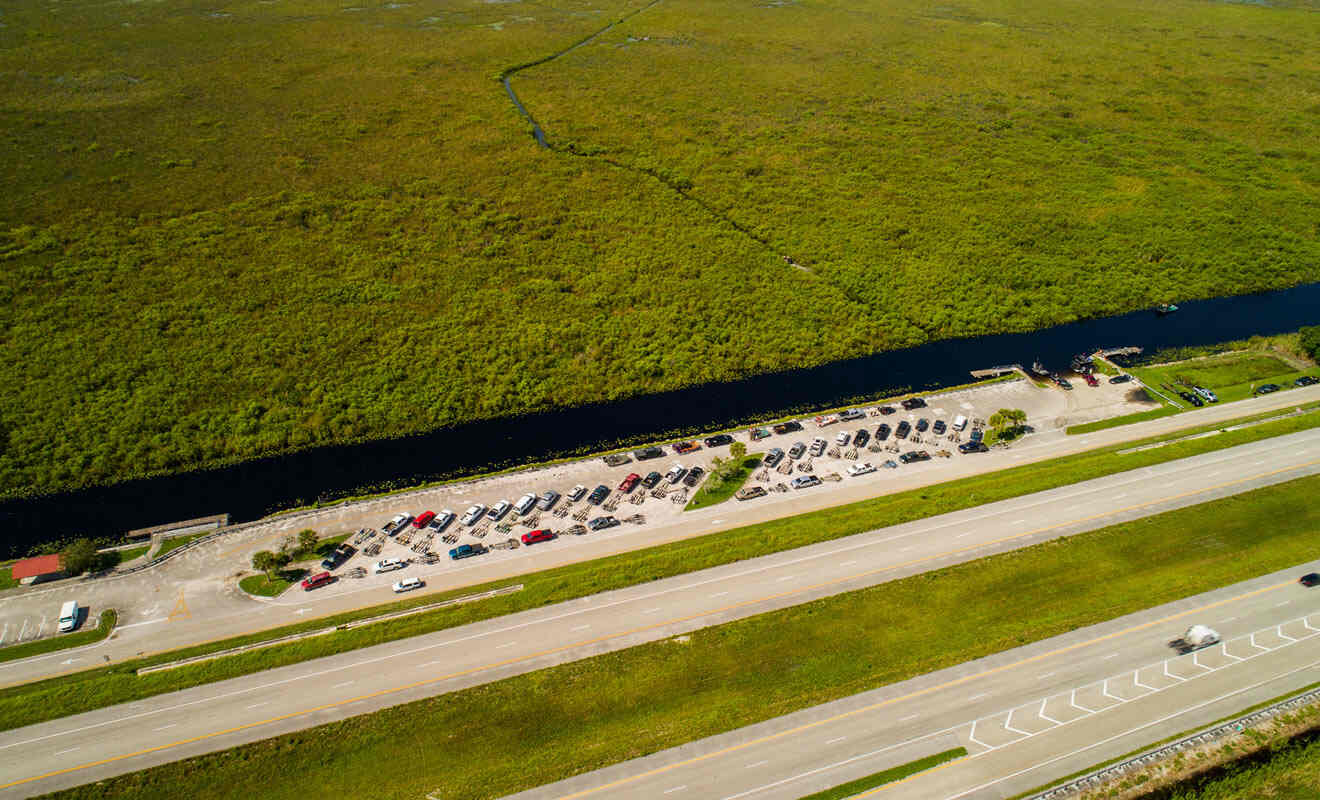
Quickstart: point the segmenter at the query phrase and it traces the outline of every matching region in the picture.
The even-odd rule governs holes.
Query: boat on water
[[[1038,359],[1032,364],[1031,371],[1034,376],[1042,378],[1048,378],[1050,375],[1050,370],[1044,366],[1042,362]]]
[[[1177,304],[1166,303],[1162,303],[1155,308],[1156,313],[1161,316],[1173,313],[1179,310]]]

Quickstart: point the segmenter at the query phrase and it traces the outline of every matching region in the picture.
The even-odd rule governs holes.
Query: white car
[[[462,524],[469,526],[473,525],[482,517],[486,510],[485,505],[477,503],[469,507],[464,514],[461,520]]]
[[[841,431],[836,436],[835,441],[837,446],[842,447],[848,445],[850,438],[849,432],[845,431]]]
[[[536,505],[537,499],[536,495],[529,493],[519,498],[514,504],[514,509],[520,514],[524,515]]]
[[[493,521],[498,521],[512,508],[512,504],[506,500],[499,501],[486,512],[486,516]]]
[[[403,560],[390,558],[381,560],[375,563],[373,567],[373,573],[378,574],[403,568],[407,565]]]
[[[455,513],[449,509],[443,509],[428,525],[429,528],[438,532],[443,531],[456,517]]]
[[[812,456],[818,457],[824,454],[825,451],[828,446],[828,442],[824,438],[816,437],[813,441],[809,449]]]
[[[863,462],[848,467],[846,471],[849,476],[858,476],[876,472],[876,467],[869,462]]]
[[[584,485],[579,484],[574,486],[568,493],[569,500],[575,502],[581,499],[586,494],[587,490]]]
[[[407,577],[393,584],[392,588],[395,593],[401,593],[420,588],[425,584],[421,579],[414,577]]]
[[[665,475],[665,480],[670,484],[676,484],[686,474],[687,470],[682,464],[676,462]]]

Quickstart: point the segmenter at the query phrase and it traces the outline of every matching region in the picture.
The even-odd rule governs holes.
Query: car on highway
[[[923,450],[919,451],[912,451],[902,454],[899,459],[902,463],[907,464],[923,461],[928,461],[931,457],[928,452]]]
[[[683,481],[684,485],[690,488],[695,488],[702,478],[705,472],[704,468],[697,466],[693,466],[688,472]]]
[[[500,521],[508,512],[512,508],[512,504],[506,500],[500,500],[486,512],[486,517],[493,521]]]
[[[1081,375],[1089,387],[1095,387],[1099,386],[1099,381],[1091,372],[1085,372]]]
[[[988,448],[983,442],[977,441],[973,441],[958,445],[958,451],[965,454],[974,453],[981,453],[988,452]]]
[[[932,429],[935,435],[943,435],[947,429],[946,423],[942,420],[936,420],[933,425]]]
[[[592,519],[588,523],[588,527],[593,531],[597,531],[617,526],[621,523],[613,516],[603,516]]]
[[[686,469],[681,463],[674,463],[665,475],[666,482],[672,485],[677,483],[686,473]]]
[[[442,532],[456,519],[456,514],[451,510],[446,508],[439,512],[433,520],[429,523],[428,527],[432,530],[438,532]]]
[[[513,503],[513,507],[516,512],[521,515],[525,515],[535,507],[537,500],[536,495],[532,493],[526,493]]]
[[[713,448],[729,444],[734,441],[733,437],[727,434],[718,434],[706,438],[704,441],[706,448]]]
[[[899,423],[895,432],[895,438],[900,439],[906,439],[911,430],[911,424],[905,420]]]
[[[436,516],[435,512],[427,510],[417,516],[412,523],[413,527],[419,530],[427,526]]]
[[[1299,583],[1303,586],[1308,587],[1314,587],[1320,585],[1320,573],[1312,572],[1304,575],[1299,578]]]
[[[1121,374],[1112,377],[1108,380],[1110,384],[1119,384],[1129,382],[1134,378],[1129,374]]]
[[[886,441],[889,437],[891,433],[891,427],[887,424],[882,423],[876,430],[875,438],[879,441]]]
[[[906,410],[912,410],[926,406],[926,402],[921,397],[912,397],[902,401],[900,405]]]
[[[333,570],[348,560],[356,553],[356,549],[346,543],[340,543],[321,563],[322,568],[326,570]]]
[[[488,551],[484,545],[478,544],[464,544],[448,550],[449,557],[453,560],[459,560],[484,554]]]
[[[735,494],[735,498],[740,501],[744,501],[764,496],[768,493],[763,487],[757,486],[750,486],[738,490]]]
[[[420,578],[414,577],[406,577],[397,582],[392,585],[392,589],[394,593],[402,593],[420,588],[425,585]]]
[[[780,448],[776,447],[769,450],[766,454],[763,460],[765,466],[773,468],[777,466],[784,457],[784,451]]]
[[[866,446],[870,439],[870,433],[864,429],[860,429],[854,434],[853,443],[855,447],[860,448]]]
[[[626,494],[632,492],[633,490],[641,480],[641,476],[636,473],[629,473],[621,482],[618,487],[618,490]]]
[[[881,406],[878,410],[881,415],[891,415],[896,413],[896,409],[891,406]]]
[[[569,500],[575,502],[581,499],[586,494],[587,490],[585,486],[580,484],[575,486],[568,492],[567,496]]]
[[[405,568],[408,563],[400,559],[391,558],[387,558],[376,562],[373,566],[373,573],[378,574]]]
[[[848,431],[840,431],[835,438],[835,444],[840,447],[848,446],[851,437]]]
[[[663,479],[663,475],[657,471],[650,471],[642,480],[642,485],[649,489],[653,488]]]
[[[798,489],[807,488],[819,485],[823,482],[818,476],[809,474],[794,478],[791,483],[794,489]]]
[[[463,525],[470,526],[475,525],[482,517],[486,510],[486,505],[478,503],[468,507],[460,521]]]
[[[605,501],[609,495],[609,490],[604,484],[596,486],[587,498],[588,503],[595,505],[599,505]]]
[[[700,445],[694,441],[684,441],[672,445],[675,454],[681,455],[695,452],[701,449]]]
[[[1301,376],[1294,381],[1294,385],[1300,387],[1314,385],[1320,382],[1320,378],[1309,376]]]
[[[919,418],[915,426],[916,431],[920,433],[926,431],[929,427],[929,421],[925,418]]]
[[[839,413],[839,419],[843,421],[849,421],[861,419],[865,419],[866,413],[860,409],[853,408],[851,409],[847,409]]]
[[[818,457],[822,455],[828,447],[828,443],[826,439],[819,437],[815,437],[809,449],[812,456]]]
[[[869,462],[864,462],[849,466],[846,471],[849,476],[858,476],[876,472],[876,467]]]
[[[803,430],[801,423],[797,421],[786,421],[773,426],[774,433],[782,435]]]
[[[1281,387],[1277,384],[1269,383],[1256,388],[1253,394],[1260,395],[1268,394],[1279,391]]]
[[[537,507],[548,512],[557,503],[561,496],[557,491],[551,490],[546,490],[537,501]]]
[[[665,454],[663,448],[658,446],[651,446],[634,451],[634,457],[639,461],[647,460],[661,457]]]
[[[301,581],[301,586],[304,591],[310,591],[333,582],[336,578],[328,572],[322,572],[309,576]]]
[[[788,452],[788,457],[795,460],[800,458],[805,454],[807,447],[804,443],[799,441],[794,443],[790,448]]]
[[[538,529],[522,535],[521,540],[524,545],[531,545],[537,543],[546,542],[554,540],[556,536],[553,532],[547,529]]]

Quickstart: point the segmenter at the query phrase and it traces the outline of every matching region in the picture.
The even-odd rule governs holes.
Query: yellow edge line
[[[367,700],[398,693],[452,679],[540,658],[576,648],[625,637],[762,603],[793,596],[938,559],[1027,537],[1059,528],[1239,484],[1320,463],[1320,458],[1292,466],[1269,471],[1231,481],[1045,527],[1018,534],[836,579],[729,605],[716,609],[675,618],[620,632],[596,637],[367,694],[144,749],[1,784],[0,790],[168,749]],[[872,710],[1056,655],[1259,594],[1292,585],[1291,580],[1109,634],[951,681],[740,744],[564,796],[560,800],[569,800],[668,771],[681,766],[706,760]]]

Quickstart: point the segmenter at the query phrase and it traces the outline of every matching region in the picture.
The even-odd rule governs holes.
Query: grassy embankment
[[[160,547],[152,558],[157,558],[163,555],[181,547],[188,543],[204,536],[209,535],[215,531],[207,531],[189,535],[169,538],[162,541]]]
[[[117,612],[111,608],[101,613],[97,627],[66,634],[60,634],[30,642],[0,648],[0,662],[17,660],[56,651],[95,643],[104,639],[111,633],[117,621]]]
[[[1266,423],[1239,431],[1178,443],[1121,456],[1116,447],[974,477],[611,557],[524,575],[517,578],[364,609],[179,650],[0,690],[0,730],[237,676],[593,594],[1017,496],[1265,438],[1320,426],[1320,416],[1312,415]],[[522,592],[474,603],[138,677],[135,669],[256,642],[507,585],[515,580],[525,585]]]
[[[739,467],[718,483],[714,483],[714,475],[709,476],[687,505],[685,510],[695,510],[724,502],[735,494],[760,464],[763,454],[747,454],[742,460]]]
[[[1320,796],[1320,733],[1314,732],[1308,736],[1285,742],[1268,751],[1230,763],[1203,776],[1143,795],[1139,800],[1242,800],[1264,798],[1275,800],[1314,800]]]
[[[245,576],[239,580],[239,588],[250,594],[266,597],[274,597],[280,595],[290,586],[300,581],[311,570],[293,565],[322,560],[332,552],[336,546],[351,537],[351,532],[321,539],[311,548],[294,550],[290,554],[290,566],[276,572],[273,581],[263,573]]]
[[[867,790],[895,782],[961,757],[967,755],[966,748],[958,747],[901,765],[801,798],[801,800],[845,800]]]
[[[1311,500],[1320,488],[1320,477],[1313,476],[1186,508],[693,632],[690,637],[647,644],[114,779],[60,795],[72,798],[118,794],[149,798],[181,793],[199,799],[260,790],[264,798],[294,797],[298,786],[272,786],[265,777],[277,769],[348,795],[359,791],[404,796],[434,792],[451,799],[496,797],[1039,640],[1310,560],[1320,508]],[[381,773],[367,769],[395,753],[398,743],[389,732],[404,730],[445,759],[420,758],[411,769]],[[1021,614],[1003,615],[1002,609],[1028,598],[1047,598]],[[488,749],[492,730],[502,742],[497,758]]]
[[[558,50],[644,2],[540,4],[533,18],[495,2],[444,15],[422,5],[384,4],[348,13],[329,0],[301,0],[294,16],[278,4],[246,4],[225,14],[151,13],[146,4],[84,4],[68,15],[25,4],[6,9],[0,51],[0,122],[6,135],[0,166],[14,190],[0,194],[0,289],[7,335],[0,380],[25,390],[1,395],[0,498],[171,472],[816,364],[935,339],[1044,326],[1153,304],[1316,280],[1320,208],[1305,176],[1320,133],[1296,98],[1310,92],[1320,20],[1306,8],[1121,0],[1082,9],[1061,0],[1009,5],[981,0],[934,11],[922,1],[789,4],[755,9],[729,0],[666,0],[569,56],[518,74],[515,84],[560,151],[539,150],[492,75]],[[774,315],[735,314],[751,298]],[[606,151],[624,170],[582,154]],[[275,35],[280,62],[262,57]]]

